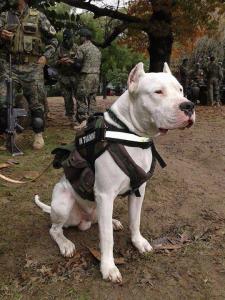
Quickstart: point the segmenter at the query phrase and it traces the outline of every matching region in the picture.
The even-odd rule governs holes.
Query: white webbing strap
[[[150,139],[146,137],[141,137],[134,134],[122,132],[114,131],[106,131],[105,134],[105,138],[119,140],[129,141],[134,142],[142,143],[146,143],[150,142]]]

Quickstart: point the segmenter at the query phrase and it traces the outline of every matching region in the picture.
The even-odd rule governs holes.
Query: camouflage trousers
[[[39,95],[45,95],[44,88],[43,68],[41,65],[33,64],[27,64],[23,65],[12,65],[12,74],[15,94],[14,97],[24,95],[28,102],[30,110],[33,111],[39,109],[43,110],[43,106],[39,99],[43,98]],[[0,74],[0,106],[6,105],[6,96],[7,94],[5,80],[9,74],[9,67],[7,63],[4,63],[4,68]]]
[[[209,105],[213,105],[215,103],[219,103],[220,99],[219,98],[220,94],[219,96],[219,82],[218,78],[210,78],[208,81],[207,85],[208,89],[208,103]]]
[[[14,93],[14,99],[24,96],[28,102],[29,108],[31,115],[31,119],[38,118],[43,119],[44,112],[44,108],[43,104],[46,98],[46,94],[44,88],[43,66],[32,63],[34,64],[12,65],[12,73]],[[7,99],[7,90],[5,81],[9,75],[9,66],[6,62],[1,60],[0,79],[0,109],[5,108],[7,104],[6,105]]]
[[[61,76],[63,75],[59,76],[59,83],[62,95],[64,97],[65,113],[66,116],[73,116],[74,114],[74,101],[77,83],[77,79],[76,76]]]
[[[76,95],[77,107],[77,115],[76,117],[79,122],[86,120],[88,116],[96,112],[97,111],[96,104],[96,100],[95,98],[98,90],[99,84],[99,74],[87,74],[81,73],[79,77]]]

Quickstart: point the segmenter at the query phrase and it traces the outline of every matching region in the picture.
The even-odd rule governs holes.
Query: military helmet
[[[70,29],[66,28],[63,32],[63,37],[64,41],[66,39],[71,39],[73,35],[72,31]]]
[[[84,29],[80,29],[79,33],[78,33],[80,37],[85,37],[91,39],[92,37],[92,33],[89,29],[83,28]]]

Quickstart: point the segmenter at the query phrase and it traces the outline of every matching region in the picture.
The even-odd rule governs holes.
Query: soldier
[[[81,44],[78,48],[76,56],[74,65],[78,68],[80,67],[80,71],[76,95],[77,105],[77,121],[81,124],[80,128],[81,127],[86,124],[86,120],[88,116],[96,111],[96,99],[95,99],[98,89],[99,83],[99,79],[101,60],[101,53],[99,49],[91,42],[92,33],[87,29],[81,29],[79,32],[80,40]],[[75,126],[75,129],[79,128],[79,123],[78,126]]]
[[[203,83],[204,79],[204,72],[199,62],[198,61],[195,65],[195,67],[191,74],[191,77],[196,83],[201,84]]]
[[[49,58],[54,54],[58,44],[56,37],[55,39],[56,32],[44,14],[35,9],[30,9],[26,0],[18,0],[16,7],[0,14],[0,58],[1,62],[0,77],[0,109],[3,113],[6,108],[6,92],[5,79],[8,75],[9,65],[9,54],[11,54],[12,62],[12,71],[14,82],[16,96],[24,94],[28,102],[31,115],[31,125],[35,134],[34,136],[33,149],[41,149],[44,145],[43,133],[45,125],[44,122],[44,110],[43,105],[40,101],[40,94],[43,94],[43,68]],[[7,114],[0,113],[6,117]]]
[[[63,33],[63,39],[62,43],[58,49],[58,60],[56,64],[56,67],[58,71],[59,77],[58,79],[60,86],[61,91],[64,98],[65,108],[65,114],[68,118],[71,125],[74,125],[74,100],[77,83],[77,78],[78,74],[77,74],[75,69],[73,63],[78,46],[73,42],[72,33],[69,29],[65,29]]]
[[[180,67],[180,80],[181,84],[183,87],[184,95],[187,96],[188,82],[188,78],[189,74],[188,69],[188,60],[186,57],[185,60],[184,58]]]
[[[220,104],[220,94],[219,92],[220,80],[224,79],[223,78],[223,74],[220,65],[215,62],[215,57],[211,55],[209,64],[208,64],[206,73],[207,79],[208,100],[208,101],[211,106],[212,106],[216,104],[218,107]]]

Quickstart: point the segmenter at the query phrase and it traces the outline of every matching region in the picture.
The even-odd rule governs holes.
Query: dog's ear
[[[145,74],[144,67],[142,62],[140,62],[132,69],[129,75],[127,84],[128,86],[128,91],[131,93],[135,92],[136,88],[137,89],[140,77],[144,75]]]
[[[172,73],[167,63],[165,61],[163,71],[165,73],[173,74]]]

